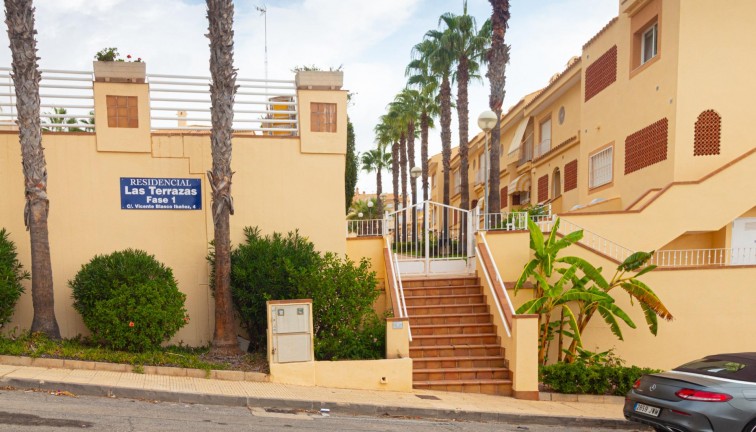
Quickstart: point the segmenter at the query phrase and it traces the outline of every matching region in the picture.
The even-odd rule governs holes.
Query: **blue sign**
[[[131,210],[202,210],[201,179],[183,178],[122,178],[120,180],[121,208]]]

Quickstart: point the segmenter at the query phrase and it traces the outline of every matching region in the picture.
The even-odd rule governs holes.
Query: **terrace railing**
[[[384,219],[370,219],[366,220],[346,220],[346,233],[347,237],[358,237],[381,236],[384,234]]]
[[[294,80],[274,80],[237,78],[238,89],[235,98],[233,127],[235,131],[274,136],[297,136],[299,128],[296,89]],[[152,130],[209,130],[211,126],[210,111],[210,78],[202,76],[148,74]],[[41,110],[41,126],[47,131],[78,132],[93,132],[96,127],[94,121],[93,73],[89,71],[78,71],[41,69],[42,77],[40,84]],[[11,68],[0,68],[0,126],[14,127],[17,119],[15,90],[11,76]]]
[[[657,251],[650,262],[660,267],[695,267],[718,266],[745,265],[756,265],[756,248],[713,248],[709,249],[666,250]]]
[[[234,130],[240,132],[246,131],[273,136],[294,136],[298,134],[298,119],[296,89],[294,80],[273,80],[237,78],[236,82],[239,87],[236,94],[234,109]],[[202,76],[167,75],[161,74],[147,74],[150,86],[151,121],[153,129],[168,130],[210,130],[210,78]]]
[[[42,130],[62,132],[93,132],[96,126],[94,122],[93,76],[91,71],[72,71],[48,69],[41,69],[40,94],[41,104],[40,117]],[[0,126],[15,128],[17,119],[15,88],[11,76],[12,68],[0,67]]]

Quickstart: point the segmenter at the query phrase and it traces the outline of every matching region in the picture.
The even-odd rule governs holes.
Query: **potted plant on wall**
[[[146,65],[140,58],[132,59],[132,55],[127,55],[125,60],[120,58],[117,48],[105,48],[96,53],[93,66],[95,81],[102,82],[135,83],[144,83],[146,75]]]

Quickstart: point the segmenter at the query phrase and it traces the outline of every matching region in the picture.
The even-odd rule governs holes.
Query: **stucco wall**
[[[172,342],[193,345],[207,344],[211,339],[213,327],[213,299],[208,286],[208,266],[205,258],[213,235],[210,188],[205,173],[211,166],[209,133],[148,133],[149,143],[133,142],[133,149],[129,148],[135,130],[109,129],[106,122],[98,122],[98,134],[45,133],[43,139],[49,174],[50,217],[49,224],[57,318],[64,338],[87,332],[80,317],[72,308],[71,290],[66,284],[92,256],[129,248],[143,249],[173,269],[180,288],[186,295],[190,322],[176,334]],[[234,136],[232,165],[235,214],[231,218],[231,236],[233,245],[243,241],[243,226],[259,226],[264,234],[297,230],[315,244],[317,250],[345,254],[343,187],[344,157],[336,147],[345,143],[330,143],[327,154],[302,154],[298,138],[259,137],[247,134]],[[119,177],[166,177],[201,179],[203,210],[121,210]],[[23,224],[24,189],[17,132],[0,132],[0,171],[3,175],[4,188],[0,198],[0,226],[8,229],[19,250],[19,256],[25,268],[30,269],[29,239]],[[30,284],[26,283],[26,292],[20,300],[12,322],[5,328],[29,328],[32,317]],[[114,84],[111,90],[103,89],[103,83],[97,91],[118,93],[125,84]],[[345,107],[345,97],[335,91],[341,110]],[[149,122],[140,122],[140,128],[149,131]],[[99,146],[109,151],[98,151]]]

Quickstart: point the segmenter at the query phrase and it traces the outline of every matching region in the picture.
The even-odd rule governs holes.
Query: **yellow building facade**
[[[619,298],[622,306],[633,311],[632,318],[641,329],[625,334],[626,342],[620,342],[599,323],[593,323],[584,341],[587,349],[613,349],[629,363],[667,368],[695,356],[721,351],[754,351],[756,344],[732,333],[733,319],[745,317],[756,301],[747,291],[756,276],[756,191],[750,186],[756,167],[756,143],[750,133],[749,107],[756,92],[756,83],[751,77],[755,62],[746,54],[756,33],[748,18],[756,12],[756,3],[740,0],[723,3],[700,0],[620,0],[616,16],[590,40],[545,87],[523,98],[501,117],[500,195],[504,214],[532,205],[548,205],[562,220],[561,234],[583,228],[586,240],[564,253],[582,256],[610,270],[630,252],[655,250],[658,270],[644,276],[677,319],[661,324],[659,337],[653,338],[642,328],[644,321],[640,309]],[[495,240],[494,258],[505,281],[515,281],[528,258],[512,251],[524,245],[514,232],[488,233]],[[485,136],[482,132],[469,142],[470,207],[485,199]],[[438,179],[431,190],[432,201],[443,202],[441,155],[430,158],[431,176]],[[451,166],[451,205],[459,206],[459,157],[455,153]],[[514,302],[520,304],[526,300],[521,294]]]

